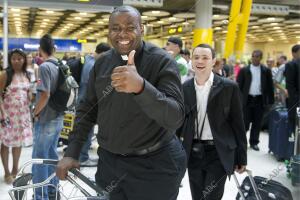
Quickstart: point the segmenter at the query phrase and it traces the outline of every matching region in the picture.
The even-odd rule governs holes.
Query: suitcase
[[[296,155],[292,157],[291,160],[290,164],[291,172],[290,171],[292,185],[295,186],[300,186],[300,155]]]
[[[291,133],[289,130],[288,115],[287,109],[282,107],[277,107],[272,110],[270,114],[269,129],[269,153],[272,152],[276,158],[277,160],[281,161],[285,160],[289,160],[293,154],[294,146],[294,141],[290,139]]]
[[[236,197],[236,200],[275,200],[273,199],[280,200],[293,200],[293,198],[290,190],[284,186],[280,183],[273,180],[269,180],[266,178],[261,177],[257,176],[253,177],[251,171],[247,170],[245,171],[249,174],[248,175],[244,180],[242,184],[243,185],[240,185],[234,173],[234,179],[238,188],[238,193]]]

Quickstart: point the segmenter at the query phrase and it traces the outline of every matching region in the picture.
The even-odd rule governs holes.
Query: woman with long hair
[[[21,49],[14,49],[9,54],[9,66],[4,73],[0,74],[0,94],[1,92],[0,108],[1,130],[0,128],[1,152],[1,158],[4,169],[4,181],[8,184],[12,183],[18,171],[19,160],[21,152],[22,146],[29,145],[32,143],[32,124],[29,107],[31,98],[30,85],[30,79],[26,70],[27,66],[26,55]],[[13,165],[11,170],[9,170],[9,150],[10,146],[12,149]],[[11,80],[8,86],[7,84],[7,80]]]

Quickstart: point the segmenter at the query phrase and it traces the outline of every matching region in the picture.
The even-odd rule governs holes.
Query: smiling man
[[[183,86],[186,115],[184,123],[177,133],[181,134],[188,159],[188,169],[190,186],[193,200],[221,200],[223,195],[226,177],[231,175],[235,169],[239,174],[245,170],[247,159],[247,145],[245,129],[243,124],[242,107],[240,98],[238,85],[232,81],[217,75],[211,71],[216,61],[214,48],[206,44],[200,44],[193,50],[192,57],[192,66],[195,72],[195,77],[185,82]]]
[[[97,134],[97,139],[100,146],[98,150],[99,159],[97,171],[95,176],[97,184],[106,189],[110,196],[110,200],[176,200],[178,194],[180,182],[184,175],[186,166],[186,156],[180,142],[175,135],[175,130],[182,125],[184,114],[184,108],[182,91],[178,69],[174,60],[163,50],[151,44],[142,41],[143,30],[140,13],[135,8],[128,6],[123,6],[115,9],[112,13],[109,20],[109,38],[114,49],[103,54],[96,62],[90,73],[90,77],[88,85],[87,98],[78,108],[74,130],[70,137],[69,145],[63,158],[59,163],[57,169],[57,176],[61,179],[65,179],[68,170],[73,167],[79,167],[78,159],[81,147],[87,139],[89,131],[96,122],[99,126],[101,131]]]

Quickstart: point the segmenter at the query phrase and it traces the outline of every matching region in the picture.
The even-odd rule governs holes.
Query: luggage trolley
[[[13,188],[8,191],[9,194],[12,200],[27,200],[32,199],[36,189],[40,188],[41,189],[46,186],[55,188],[57,192],[55,200],[109,200],[109,193],[95,184],[78,170],[74,168],[69,171],[72,172],[68,174],[65,181],[60,181],[58,185],[56,186],[51,183],[51,180],[55,177],[55,173],[54,173],[42,182],[34,184],[32,182],[32,173],[26,173],[24,170],[33,164],[44,165],[51,165],[56,166],[58,162],[57,160],[43,159],[32,159],[24,164],[19,171],[16,179],[13,184]]]

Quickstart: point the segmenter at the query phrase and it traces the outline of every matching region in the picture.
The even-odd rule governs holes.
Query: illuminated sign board
[[[179,28],[170,28],[168,29],[168,33],[171,34],[179,33],[183,32],[183,28],[181,27],[177,27]]]
[[[39,43],[40,39],[22,38],[9,38],[8,41],[8,48],[9,50],[17,48],[22,49],[25,51],[37,51],[39,47]],[[56,48],[56,52],[80,52],[82,49],[82,44],[78,42],[77,41],[77,40],[54,39],[54,43]],[[3,40],[4,39],[0,38],[0,49],[3,49]]]

